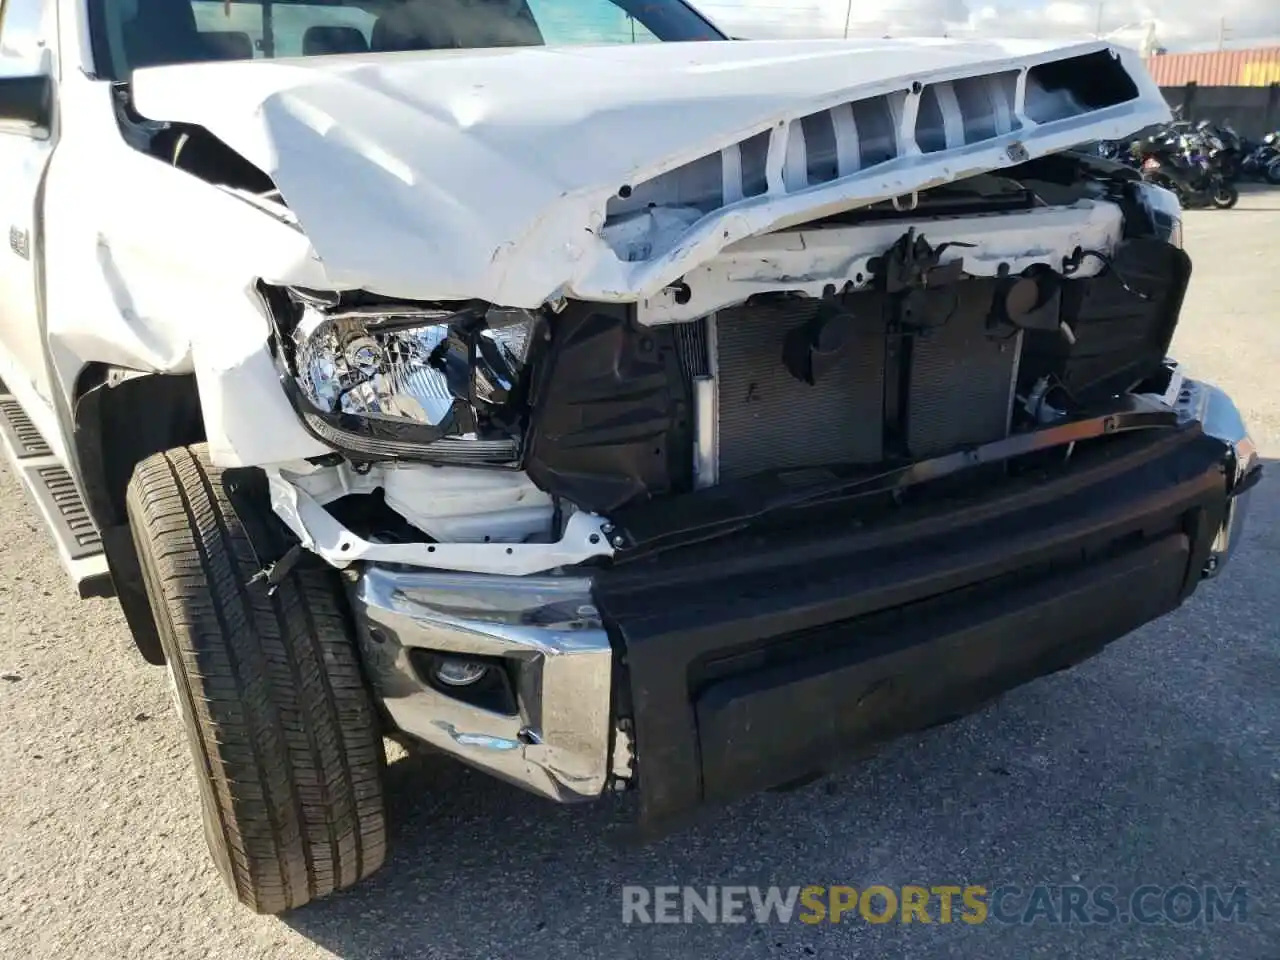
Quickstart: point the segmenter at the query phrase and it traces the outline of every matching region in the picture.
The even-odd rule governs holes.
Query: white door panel
[[[39,332],[35,263],[36,197],[50,151],[49,140],[35,140],[19,134],[0,133],[0,208],[0,237],[4,238],[0,252],[0,340],[28,386],[47,401],[49,395],[42,343]]]
[[[50,393],[40,329],[36,263],[40,255],[37,197],[54,142],[50,132],[0,118],[0,342],[9,361],[8,377],[21,379],[10,388],[49,403]],[[53,53],[45,39],[52,36],[47,0],[0,0],[0,78],[52,74]]]

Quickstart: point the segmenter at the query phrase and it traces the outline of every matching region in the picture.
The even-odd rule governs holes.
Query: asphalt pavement
[[[281,919],[252,916],[225,892],[206,855],[186,745],[171,709],[164,675],[136,656],[114,601],[77,601],[34,512],[10,471],[0,471],[0,956],[30,958],[547,958],[943,958],[1115,960],[1280,960],[1280,470],[1279,463],[1255,493],[1247,541],[1230,568],[1176,613],[1139,631],[1077,669],[1035,682],[962,722],[898,742],[879,756],[800,790],[751,798],[661,842],[637,847],[627,829],[635,811],[628,799],[562,809],[443,760],[393,751],[387,782],[395,837],[385,869],[359,888]],[[1237,210],[1188,213],[1185,239],[1196,269],[1174,350],[1197,374],[1229,389],[1247,414],[1267,462],[1280,458],[1280,191],[1248,193]],[[953,921],[870,923],[855,910],[839,924],[790,922],[623,924],[624,885],[873,886],[981,886],[1004,897],[982,924]],[[1115,916],[1062,910],[1063,888],[1114,892]],[[1238,897],[1212,923],[1205,918],[1210,888]],[[1130,915],[1135,890],[1146,912]]]

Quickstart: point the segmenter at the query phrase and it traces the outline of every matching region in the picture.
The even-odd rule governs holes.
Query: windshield
[[[124,80],[133,69],[164,64],[399,51],[419,51],[528,45],[612,44],[725,39],[720,33],[682,0],[96,0],[89,3],[99,77]]]

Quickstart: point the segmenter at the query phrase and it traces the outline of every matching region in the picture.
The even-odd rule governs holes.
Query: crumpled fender
[[[258,277],[278,284],[324,285],[324,274],[306,236],[284,219],[278,219],[228,191],[202,181],[128,146],[115,126],[108,86],[92,85],[83,96],[101,95],[102,103],[82,106],[75,113],[79,124],[67,128],[50,163],[45,190],[46,333],[53,365],[53,387],[71,407],[77,379],[87,363],[100,363],[153,373],[196,375],[212,456],[221,465],[249,465],[315,456],[330,451],[304,431],[283,393],[268,349],[269,324],[253,285]]]

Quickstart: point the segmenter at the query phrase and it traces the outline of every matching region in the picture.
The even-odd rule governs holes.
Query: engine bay
[[[1120,169],[1081,155],[1057,155],[751,241],[735,259],[687,276],[656,299],[636,304],[562,300],[538,311],[504,309],[487,303],[392,304],[269,287],[261,290],[276,324],[275,351],[283,382],[305,426],[339,453],[275,479],[321,505],[350,536],[335,532],[336,561],[370,555],[352,544],[429,546],[434,566],[446,544],[479,558],[460,568],[530,573],[625,549],[637,540],[627,527],[655,529],[654,514],[697,518],[698,503],[713,497],[722,523],[726,498],[737,497],[741,518],[761,512],[760,483],[795,493],[908,467],[1093,414],[1158,376],[1175,327],[1191,266],[1179,243],[1176,208]],[[470,477],[485,477],[478,502],[456,495]],[[785,273],[804,251],[810,256],[807,273]]]

